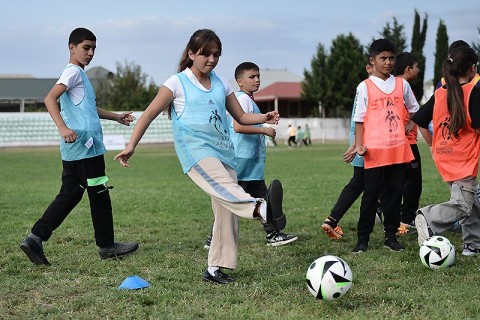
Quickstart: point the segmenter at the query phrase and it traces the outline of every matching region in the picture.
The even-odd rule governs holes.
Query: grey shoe
[[[464,242],[463,247],[462,255],[467,256],[477,255],[480,254],[480,248],[475,247],[474,244],[470,243],[465,243]]]
[[[427,221],[422,213],[418,213],[415,219],[415,225],[417,230],[418,236],[418,243],[421,247],[423,243],[430,238],[433,234],[431,230],[428,225]]]
[[[100,248],[99,255],[102,260],[112,258],[119,258],[130,254],[138,250],[140,244],[136,243],[119,243],[115,242],[112,246]]]
[[[43,247],[41,243],[39,244],[34,240],[30,237],[26,237],[22,242],[20,245],[20,247],[25,253],[31,262],[38,265],[50,265],[49,261],[47,259],[44,254]]]

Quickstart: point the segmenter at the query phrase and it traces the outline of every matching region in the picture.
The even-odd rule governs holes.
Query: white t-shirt
[[[81,72],[82,72],[79,67],[69,63],[62,73],[56,84],[64,84],[67,88],[67,93],[72,101],[75,105],[79,104],[83,100],[84,94],[84,90],[82,77]]]
[[[175,111],[178,115],[182,113],[185,105],[185,94],[180,79],[176,75],[172,75],[162,84],[173,93],[174,99],[174,103]],[[201,84],[193,73],[189,68],[182,71],[194,85],[203,91],[209,91]],[[223,79],[219,77],[224,86],[225,90],[227,96],[233,93],[233,90],[229,83]]]
[[[353,121],[356,122],[364,122],[364,120],[368,104],[368,95],[366,82],[362,81],[357,88],[356,95],[353,108],[354,112]],[[403,78],[404,93],[403,97],[405,105],[409,113],[414,113],[418,111],[419,105],[408,82]],[[391,93],[395,88],[395,77],[391,75],[386,81],[378,77],[372,75],[369,78],[381,91],[387,94]]]
[[[254,108],[253,101],[247,94],[240,94],[237,98],[240,104],[240,105],[245,113],[253,113]]]

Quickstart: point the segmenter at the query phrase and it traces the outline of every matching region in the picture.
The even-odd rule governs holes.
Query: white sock
[[[220,269],[218,268],[220,267],[213,266],[209,266],[207,269],[208,272],[213,276],[214,276],[214,272]]]
[[[262,218],[266,223],[267,221],[267,202],[263,199],[257,199],[260,203],[260,205],[259,212]]]

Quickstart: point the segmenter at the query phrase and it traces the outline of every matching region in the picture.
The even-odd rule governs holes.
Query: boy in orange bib
[[[404,247],[396,240],[396,234],[400,224],[400,209],[404,176],[405,163],[412,161],[414,158],[407,139],[404,120],[408,113],[413,114],[418,110],[419,106],[407,81],[390,75],[394,67],[395,47],[391,42],[385,39],[380,39],[373,42],[370,47],[369,60],[373,67],[374,74],[358,86],[355,100],[353,121],[355,121],[355,147],[352,152],[364,157],[364,172],[365,186],[360,209],[360,216],[357,228],[358,241],[352,252],[365,252],[368,248],[369,237],[375,222],[375,215],[380,187],[384,186],[381,205],[384,216],[385,246],[394,251],[401,251]]]

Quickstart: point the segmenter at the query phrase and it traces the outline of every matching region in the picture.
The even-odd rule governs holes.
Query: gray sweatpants
[[[434,234],[440,234],[449,229],[456,221],[460,221],[462,228],[463,243],[471,243],[475,248],[480,248],[480,204],[478,196],[480,196],[478,183],[475,177],[471,177],[448,183],[451,194],[450,200],[443,203],[433,205],[429,205],[418,210],[423,214],[430,228]]]

